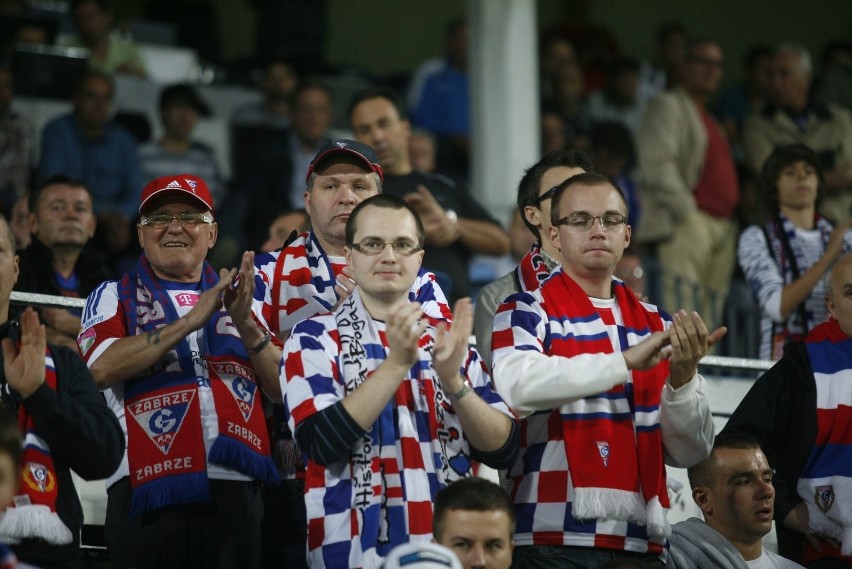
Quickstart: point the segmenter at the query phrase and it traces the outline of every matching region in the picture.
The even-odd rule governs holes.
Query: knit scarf
[[[276,261],[271,293],[273,304],[270,320],[271,329],[277,331],[290,331],[300,320],[322,313],[329,312],[338,300],[334,287],[336,281],[332,266],[325,252],[312,231],[301,235],[281,251]]]
[[[767,222],[764,227],[764,232],[771,255],[780,269],[785,284],[791,284],[813,265],[813,260],[807,258],[797,236],[795,225],[780,211],[776,217]],[[783,343],[776,344],[776,338],[781,337],[786,342],[803,339],[812,325],[818,324],[812,310],[808,310],[808,299],[805,299],[784,323],[772,323],[770,335],[768,339],[771,343],[772,359],[777,360],[783,355]],[[827,247],[833,227],[829,221],[817,214],[815,218],[815,227],[820,233],[823,252]],[[819,299],[820,305],[824,301]]]
[[[226,310],[222,308],[211,317],[199,337],[203,338],[202,354],[193,354],[187,339],[180,341],[151,371],[150,375],[125,382],[125,412],[128,437],[128,456],[132,493],[131,516],[135,517],[166,506],[210,500],[210,488],[207,472],[207,461],[217,464],[264,482],[278,481],[277,471],[269,456],[269,446],[257,381],[246,351]],[[127,329],[133,334],[145,334],[177,320],[178,316],[168,292],[142,254],[135,273],[125,274],[119,283],[119,294],[127,321]],[[217,417],[219,434],[206,457],[199,396],[198,375],[195,365],[199,359],[201,365],[206,365]],[[206,260],[202,269],[201,287],[204,291],[216,284],[219,278]]]
[[[530,292],[539,289],[541,285],[551,274],[551,269],[548,265],[540,247],[540,243],[534,243],[530,250],[520,261],[515,273],[515,277],[521,292]]]
[[[813,450],[799,479],[797,486],[798,494],[807,505],[811,531],[836,539],[841,543],[841,553],[845,556],[852,555],[852,486],[852,431],[849,427],[852,422],[852,339],[847,336],[833,317],[809,332],[805,342],[816,386],[818,431]]]
[[[56,502],[58,495],[58,481],[50,449],[46,441],[38,435],[36,426],[23,404],[18,406],[18,424],[24,436],[19,488],[24,493],[14,498],[14,507],[9,507],[0,519],[0,541],[7,543],[18,543],[25,538],[40,538],[53,545],[65,545],[73,542],[72,532],[62,521],[56,512]],[[54,360],[48,347],[45,356],[45,384],[56,392],[56,374]]]
[[[659,412],[662,390],[669,371],[669,362],[664,361],[650,370],[631,370],[628,384],[617,386],[605,393],[580,399],[564,405],[554,413],[561,414],[565,448],[574,491],[572,514],[576,520],[608,519],[626,521],[646,526],[651,537],[665,537],[670,533],[665,513],[669,506],[659,420]],[[542,285],[543,307],[553,327],[562,326],[562,333],[554,333],[548,355],[568,357],[590,353],[610,353],[614,350],[604,323],[583,289],[561,269]],[[612,279],[612,289],[624,323],[619,349],[623,351],[655,332],[664,330],[664,323],[659,314],[648,310],[620,280]]]
[[[431,520],[411,520],[405,502],[423,494],[424,489],[432,494],[450,482],[471,475],[470,447],[462,432],[461,425],[442,390],[431,360],[434,338],[430,331],[420,338],[418,361],[412,368],[395,395],[360,441],[354,445],[350,460],[353,504],[352,539],[360,542],[365,567],[380,564],[380,560],[395,546],[408,541],[414,526],[431,528]],[[357,289],[335,312],[340,341],[341,373],[345,393],[352,393],[386,359],[388,350],[385,334],[377,329],[375,321],[367,314]],[[425,416],[427,425],[417,420]]]

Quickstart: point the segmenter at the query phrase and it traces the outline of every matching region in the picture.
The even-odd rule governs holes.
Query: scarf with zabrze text
[[[210,499],[210,487],[207,475],[207,461],[236,471],[262,482],[277,482],[278,472],[269,456],[269,448],[258,384],[248,356],[226,310],[220,308],[203,328],[201,352],[206,354],[206,365],[217,418],[219,434],[206,457],[202,424],[198,381],[193,354],[187,339],[183,339],[153,368],[150,375],[125,382],[125,408],[128,437],[128,456],[132,494],[131,515],[135,517],[166,506],[204,501]],[[119,283],[119,293],[130,333],[135,335],[148,333],[176,320],[178,316],[167,290],[153,272],[146,258],[142,255],[135,272],[124,275]],[[202,292],[215,285],[219,277],[205,260],[201,281]]]
[[[627,384],[614,387],[607,392],[579,399],[561,406],[561,419],[569,471],[574,490],[572,514],[576,520],[606,519],[626,521],[646,526],[651,537],[667,536],[670,532],[665,513],[669,506],[659,419],[661,396],[669,368],[668,362],[664,361],[646,371],[632,370]],[[551,323],[562,322],[566,333],[554,335],[548,354],[566,357],[592,353],[612,353],[614,349],[604,323],[583,289],[563,271],[558,271],[542,285],[543,307]],[[613,292],[624,323],[621,350],[625,350],[655,332],[664,330],[664,322],[658,313],[648,310],[621,281],[613,280]]]

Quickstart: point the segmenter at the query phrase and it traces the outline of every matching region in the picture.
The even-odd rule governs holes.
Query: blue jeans
[[[531,545],[529,546],[517,546],[514,551],[512,569],[655,569],[663,569],[664,566],[657,555],[631,552],[608,549],[596,549],[591,547],[569,546]]]

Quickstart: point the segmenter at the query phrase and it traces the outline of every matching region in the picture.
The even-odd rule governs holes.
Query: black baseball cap
[[[335,156],[343,155],[353,157],[360,161],[369,170],[377,173],[382,181],[384,181],[383,172],[376,155],[374,151],[370,146],[354,140],[346,139],[338,139],[329,142],[321,147],[310,164],[307,172],[306,183],[321,163],[327,161]]]

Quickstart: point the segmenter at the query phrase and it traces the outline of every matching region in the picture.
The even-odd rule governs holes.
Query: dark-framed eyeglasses
[[[368,238],[356,243],[352,243],[348,246],[356,250],[365,255],[372,256],[376,256],[382,254],[388,245],[390,246],[395,254],[407,257],[423,249],[417,242],[404,239],[400,239],[392,242],[388,242],[378,239]]]
[[[553,186],[536,198],[534,202],[534,205],[538,206],[544,201],[553,197],[557,190],[559,186]]]
[[[608,213],[598,216],[594,216],[581,213],[573,213],[566,217],[562,218],[556,222],[557,226],[565,226],[574,231],[587,231],[591,229],[595,220],[598,220],[601,226],[604,231],[614,230],[626,224],[628,218],[623,214]]]
[[[175,220],[183,227],[194,227],[203,224],[208,224],[214,221],[212,216],[208,214],[194,213],[183,213],[178,215],[161,214],[157,214],[149,216],[143,216],[140,220],[140,225],[151,227],[157,229],[167,227]]]

